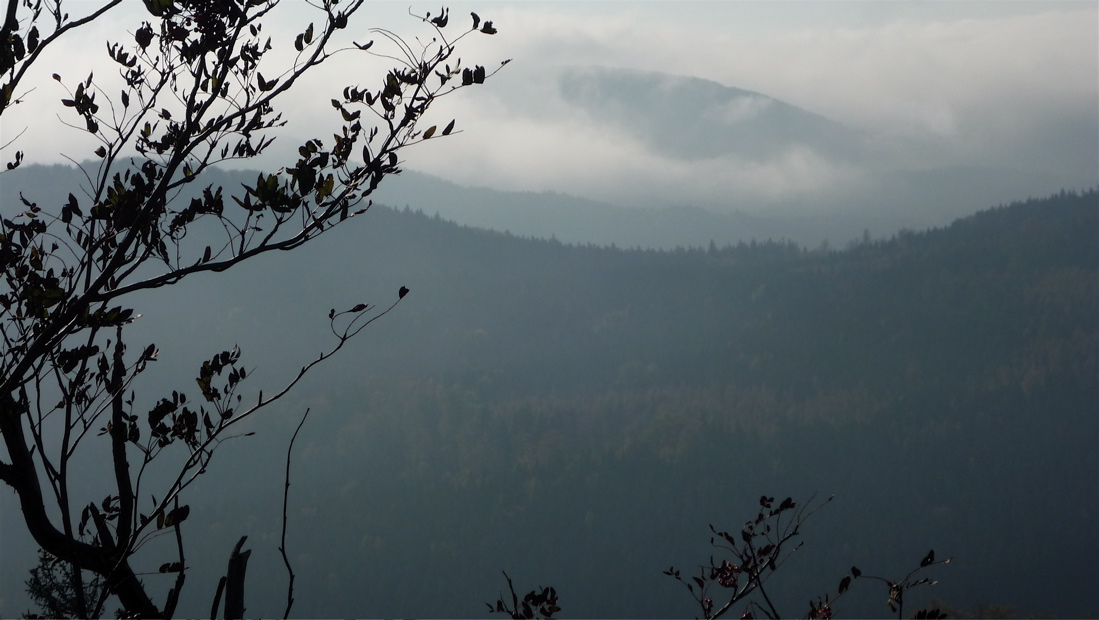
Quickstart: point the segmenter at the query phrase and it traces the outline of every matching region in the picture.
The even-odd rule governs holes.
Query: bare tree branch
[[[294,601],[293,590],[295,576],[286,551],[286,540],[288,497],[290,485],[290,476],[291,456],[294,443],[311,410],[307,408],[305,413],[296,428],[291,438],[287,451],[285,479],[282,508],[282,519],[281,538],[279,550],[283,560],[289,576],[287,591],[287,602],[283,617],[288,618]]]

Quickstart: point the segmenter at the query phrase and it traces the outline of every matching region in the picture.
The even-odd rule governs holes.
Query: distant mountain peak
[[[703,78],[649,71],[591,66],[563,67],[558,77],[559,93],[565,101],[584,110],[598,121],[610,124],[638,139],[652,149],[672,157],[691,160],[726,156],[739,159],[767,160],[782,156],[794,148],[808,149],[823,157],[849,160],[860,156],[861,134],[837,122],[761,93],[723,85]]]

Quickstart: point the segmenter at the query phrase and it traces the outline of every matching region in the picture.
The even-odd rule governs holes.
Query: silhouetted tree
[[[69,92],[60,102],[62,124],[95,137],[99,143],[83,168],[88,186],[74,189],[64,204],[38,204],[32,187],[23,189],[20,205],[4,204],[0,232],[0,428],[7,453],[0,460],[0,480],[16,492],[28,532],[48,556],[71,566],[68,577],[36,582],[35,591],[73,595],[72,607],[46,606],[50,614],[96,615],[103,601],[89,605],[92,583],[82,583],[83,570],[95,575],[130,616],[172,617],[185,580],[187,564],[181,526],[191,512],[183,493],[206,469],[218,447],[246,420],[286,394],[299,380],[407,294],[404,287],[384,310],[366,303],[328,314],[335,343],[278,389],[244,398],[242,354],[236,347],[212,355],[196,372],[200,398],[190,400],[181,388],[156,398],[136,395],[137,377],[159,356],[156,344],[127,342],[127,327],[140,317],[131,302],[133,294],[176,284],[194,274],[222,272],[272,252],[294,250],[367,209],[369,195],[387,175],[399,173],[403,148],[453,133],[455,123],[426,126],[425,114],[440,96],[483,81],[496,71],[462,66],[454,44],[470,33],[494,34],[495,27],[473,15],[473,25],[454,35],[444,34],[450,12],[421,17],[431,36],[411,43],[383,28],[363,33],[376,39],[337,48],[337,37],[366,5],[365,0],[319,0],[308,4],[315,18],[292,38],[296,54],[282,67],[265,57],[277,42],[263,32],[263,22],[279,0],[144,0],[145,22],[106,46],[118,76],[51,76]],[[257,157],[269,147],[283,121],[275,104],[310,72],[338,55],[370,54],[395,63],[370,86],[346,85],[330,103],[342,126],[332,139],[307,139],[284,168],[261,174],[232,200],[223,186],[206,185],[185,205],[174,199],[215,163]],[[105,0],[84,17],[74,18],[63,0],[8,0],[0,38],[0,114],[26,102],[23,81],[38,72],[41,52],[76,28],[108,17],[123,0]],[[174,534],[177,551],[159,570],[174,575],[174,586],[163,601],[154,601],[132,568],[131,559],[157,533]],[[109,460],[110,470],[98,479],[110,488],[75,488],[71,478],[77,455],[98,451]],[[154,489],[148,473],[153,462],[174,472],[164,486]],[[231,611],[232,563],[226,591],[226,615],[244,613],[241,602]],[[346,64],[348,82],[369,80]],[[24,153],[9,156],[8,171],[21,164]]]
[[[55,618],[84,617],[100,617],[106,596],[101,577],[95,575],[85,576],[79,573],[79,569],[39,549],[39,564],[30,570],[30,577],[26,582],[27,592],[38,607],[42,617]],[[39,617],[39,615],[28,612],[25,617]]]

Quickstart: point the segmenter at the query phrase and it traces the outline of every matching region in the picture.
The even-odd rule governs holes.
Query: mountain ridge
[[[864,220],[855,229],[871,228],[875,234],[886,234],[897,228],[947,224],[951,219],[1021,197],[1049,195],[1063,189],[1082,190],[1099,185],[1099,149],[1077,153],[1079,145],[1051,128],[1041,155],[1028,152],[1023,145],[1000,151],[967,140],[965,126],[943,133],[921,126],[852,126],[772,96],[692,76],[594,66],[554,66],[534,76],[502,76],[507,93],[499,95],[504,129],[532,133],[531,148],[511,159],[494,180],[472,169],[461,172],[441,161],[429,167],[431,172],[468,186],[532,187],[548,188],[622,206],[654,208],[689,205],[715,212],[781,212],[783,216],[817,218],[820,213]],[[564,134],[550,138],[541,135],[551,129]],[[1075,163],[1070,166],[1053,164],[1068,157]],[[830,243],[845,243],[848,239],[832,235]],[[822,238],[798,240],[816,244]]]
[[[850,159],[861,158],[859,148],[865,146],[862,134],[826,117],[762,93],[728,86],[703,78],[657,72],[590,66],[572,66],[564,68],[557,81],[564,100],[590,112],[597,122],[614,124],[654,148],[677,157],[692,160],[724,156],[735,156],[750,159],[773,159],[794,146],[805,146],[828,158]]]

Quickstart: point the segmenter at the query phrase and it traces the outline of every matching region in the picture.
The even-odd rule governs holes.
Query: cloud
[[[450,101],[447,110],[456,113],[464,133],[408,155],[411,167],[469,186],[485,186],[505,190],[556,191],[629,206],[655,207],[686,203],[718,209],[749,208],[846,188],[863,182],[864,172],[852,165],[823,157],[806,146],[790,142],[772,156],[753,159],[734,152],[704,157],[685,157],[676,148],[664,148],[648,136],[676,126],[675,119],[655,119],[668,127],[654,129],[645,119],[622,109],[625,127],[564,99],[550,81],[518,88],[516,83],[526,83],[522,74],[500,79],[511,83],[497,92],[508,93],[500,98],[474,92],[464,93],[460,102]],[[754,100],[745,108],[734,109],[741,119],[768,106]],[[525,92],[527,96],[519,99],[515,92]],[[683,97],[697,94],[685,89]]]
[[[1001,166],[1070,176],[1082,185],[1099,182],[1099,32],[1099,7],[1093,2],[940,3],[580,2],[492,2],[482,6],[452,5],[452,23],[472,9],[499,27],[497,36],[468,36],[459,47],[464,64],[494,66],[507,57],[515,60],[488,83],[439,101],[431,122],[455,120],[459,134],[408,150],[406,165],[462,184],[521,190],[554,190],[625,204],[693,203],[715,206],[805,199],[868,185],[874,168],[838,158],[811,142],[792,139],[763,158],[722,146],[715,135],[684,134],[672,149],[675,114],[721,129],[750,127],[785,101],[861,132],[877,167],[912,168],[957,165]],[[591,65],[696,77],[760,94],[696,108],[685,98],[664,125],[644,125],[639,117],[612,118],[611,106],[600,113],[560,94],[558,75],[564,65]],[[126,19],[100,23],[57,49],[29,102],[5,113],[4,139],[28,127],[19,145],[34,160],[57,161],[58,151],[82,160],[97,145],[78,129],[58,131],[54,115],[64,91],[47,74],[60,66],[68,84],[90,72],[110,75],[102,41],[132,27],[138,9]],[[347,83],[372,84],[385,66],[345,54],[334,58],[284,102],[289,125],[277,144],[283,156],[256,163],[282,165],[304,138],[330,135],[336,122],[327,101]],[[402,34],[416,35],[419,24],[399,3],[375,3],[366,19]],[[283,51],[309,15],[302,5],[293,4],[265,29]],[[688,162],[683,157],[708,139],[713,143]],[[369,35],[364,25],[347,36],[361,40]],[[413,4],[413,13],[438,9],[433,5]]]
[[[1099,38],[1094,26],[1099,16],[1095,3],[781,3],[765,9],[755,3],[652,3],[603,6],[540,3],[504,10],[505,54],[517,58],[507,74],[476,96],[492,98],[493,121],[482,127],[495,138],[483,141],[471,130],[465,158],[500,161],[506,184],[530,183],[529,188],[571,191],[584,186],[590,197],[667,196],[675,192],[656,187],[659,178],[685,196],[701,195],[701,187],[714,187],[706,202],[722,202],[722,192],[740,191],[763,200],[864,181],[871,172],[836,163],[810,147],[781,152],[777,161],[757,162],[749,158],[721,157],[682,169],[652,150],[652,136],[631,135],[630,117],[593,119],[562,101],[550,86],[553,65],[592,64],[701,77],[778,98],[866,133],[868,149],[891,167],[1002,166],[1070,176],[1082,185],[1098,180]],[[745,121],[763,112],[764,100],[748,99],[704,110],[713,121]],[[492,161],[476,171],[480,184],[492,185]],[[497,148],[508,154],[504,157],[480,156],[479,151]],[[441,170],[421,160],[415,164],[435,174]],[[539,121],[524,127],[522,117]],[[519,143],[502,146],[511,136]]]

